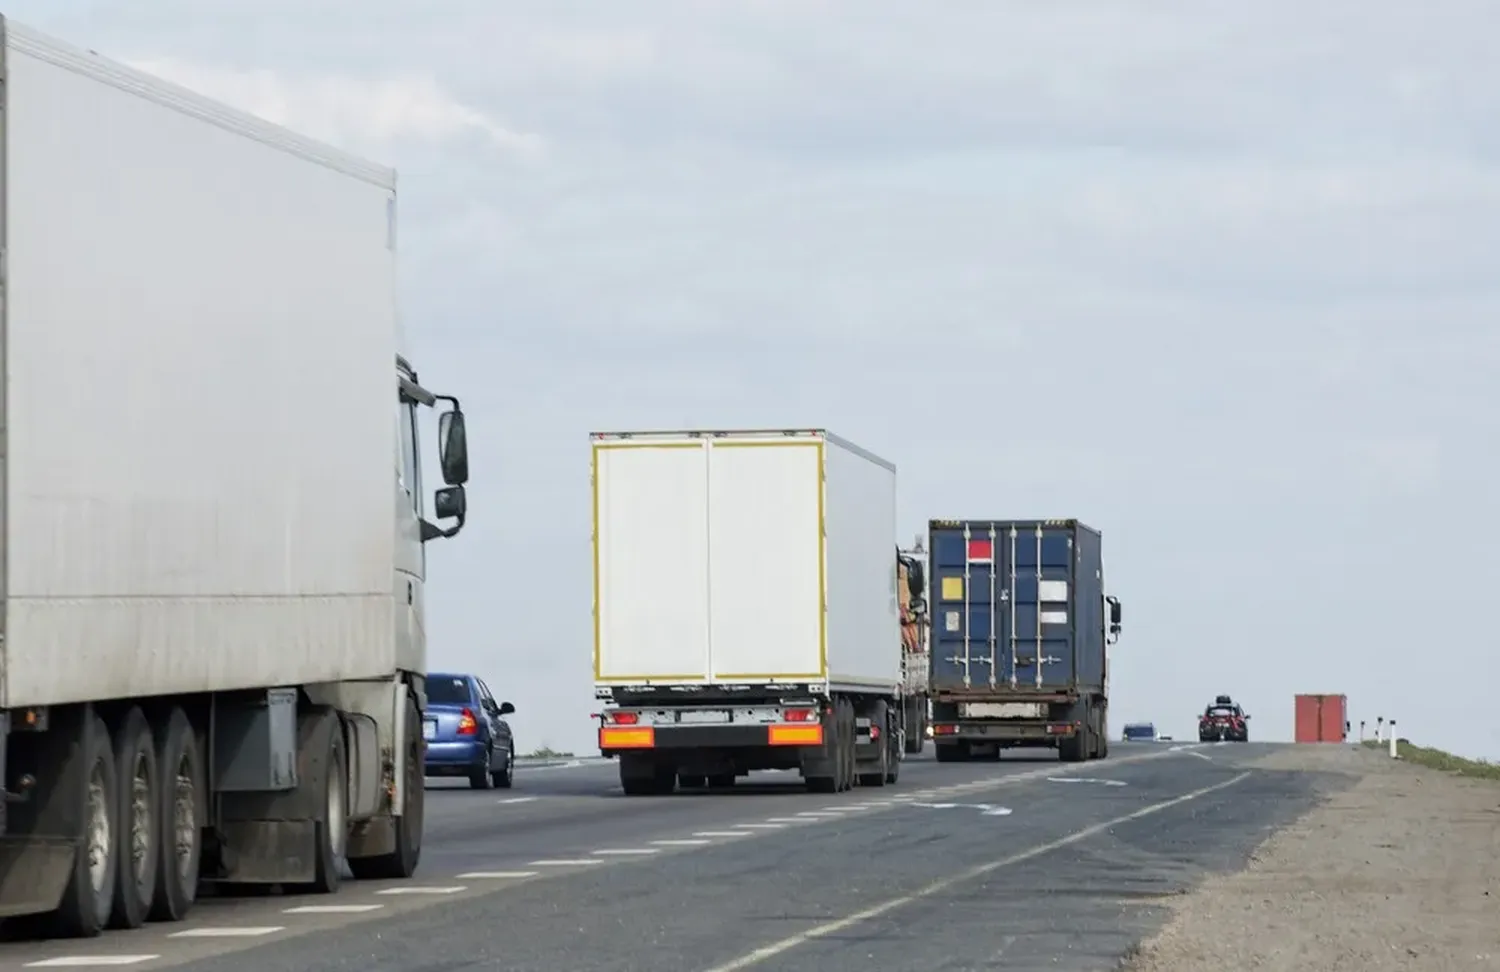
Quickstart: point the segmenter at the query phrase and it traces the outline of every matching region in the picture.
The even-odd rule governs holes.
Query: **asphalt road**
[[[451,972],[489,967],[521,972],[728,972],[732,969],[866,971],[872,964],[930,972],[981,969],[1107,969],[1164,918],[1161,900],[1191,885],[1205,871],[1235,869],[1261,839],[1308,808],[1330,781],[1308,774],[1248,770],[1245,763],[1268,750],[1265,745],[1114,745],[1108,761],[1065,766],[1050,758],[943,766],[923,757],[904,764],[899,784],[834,796],[809,795],[789,775],[759,774],[732,790],[627,800],[619,791],[613,762],[522,768],[512,791],[471,791],[463,784],[429,781],[427,832],[419,877],[409,882],[348,882],[337,896],[205,899],[188,921],[73,942],[17,942],[0,945],[0,968],[183,968],[215,972]]]

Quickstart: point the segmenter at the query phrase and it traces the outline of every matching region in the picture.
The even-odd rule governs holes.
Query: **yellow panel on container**
[[[963,600],[963,577],[951,576],[942,578],[941,589],[941,598],[946,601]]]

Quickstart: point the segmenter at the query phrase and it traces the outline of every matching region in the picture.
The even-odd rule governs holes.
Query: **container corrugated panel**
[[[1346,740],[1347,703],[1346,696],[1331,694],[1300,694],[1295,697],[1295,741],[1299,743],[1340,742]]]
[[[1100,533],[1074,520],[933,520],[929,525],[931,616],[931,686],[934,691],[1057,692],[1102,691],[1105,671],[1105,614]]]

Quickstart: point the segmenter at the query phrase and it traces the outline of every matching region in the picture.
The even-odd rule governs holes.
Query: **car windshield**
[[[1230,717],[1235,714],[1232,708],[1220,706],[1214,706],[1209,711],[1210,717]]]
[[[471,694],[467,679],[461,676],[429,676],[427,683],[427,694],[429,703],[444,704],[459,704],[471,702]]]
[[[1154,736],[1154,730],[1151,726],[1135,725],[1126,727],[1125,731],[1126,737],[1137,738],[1146,738]]]

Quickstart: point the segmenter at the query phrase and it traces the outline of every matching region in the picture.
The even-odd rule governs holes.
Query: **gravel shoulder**
[[[1445,970],[1500,970],[1500,871],[1500,782],[1468,779],[1347,746],[1288,747],[1256,762],[1259,769],[1344,774],[1358,779],[1258,847],[1245,871],[1212,878],[1175,904],[1172,920],[1125,965],[1134,972],[1199,972],[1211,968],[1369,972],[1441,972]]]

